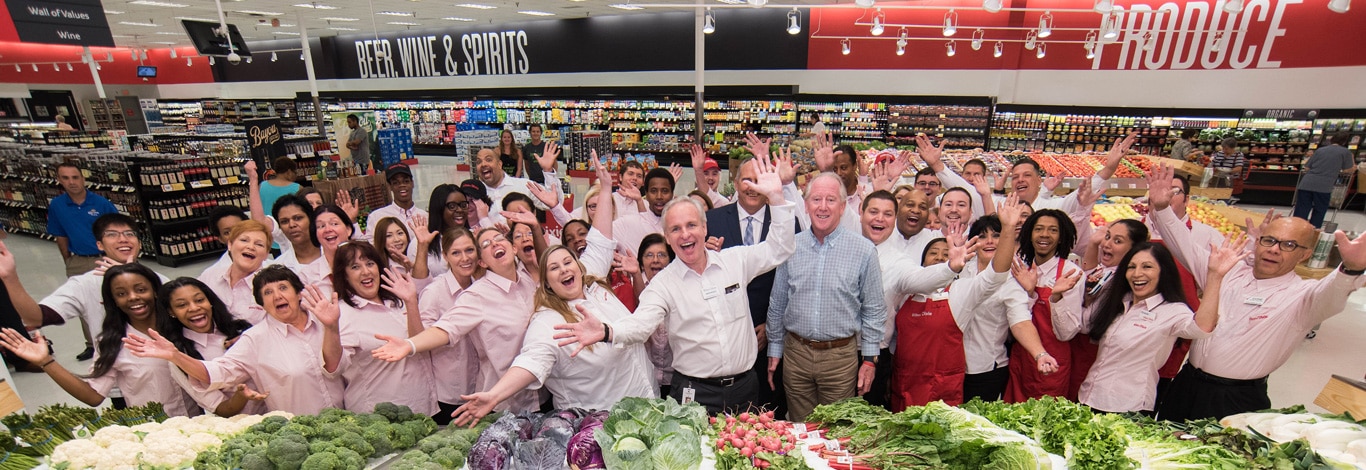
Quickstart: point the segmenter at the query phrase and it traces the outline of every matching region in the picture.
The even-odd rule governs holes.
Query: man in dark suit
[[[741,191],[737,189],[736,202],[707,212],[708,236],[721,239],[721,249],[737,246],[756,244],[766,240],[771,223],[768,202],[765,196],[753,191]],[[774,272],[770,271],[757,277],[747,286],[752,320],[759,340],[760,353],[754,366],[755,373],[762,378],[767,376],[767,355],[763,353],[767,346],[766,325],[770,294],[774,280]],[[770,389],[766,380],[761,380],[760,402],[775,411],[775,416],[783,416],[786,412],[786,401],[781,379],[782,369],[780,365],[773,379],[777,389]],[[757,177],[754,163],[751,158],[740,165],[738,176],[739,180],[753,180]],[[779,173],[784,185],[791,183],[794,173],[791,168],[780,168]]]

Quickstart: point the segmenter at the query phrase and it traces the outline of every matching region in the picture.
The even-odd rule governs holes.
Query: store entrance
[[[53,122],[57,115],[65,116],[65,121],[77,130],[84,130],[84,123],[80,116],[80,111],[71,91],[65,90],[30,90],[31,97],[24,100],[30,117],[35,123]]]

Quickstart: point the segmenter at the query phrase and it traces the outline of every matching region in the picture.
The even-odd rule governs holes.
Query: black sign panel
[[[1319,110],[1315,109],[1249,109],[1244,112],[1244,118],[1267,118],[1285,120],[1310,120],[1318,118]]]
[[[252,159],[256,162],[258,170],[263,174],[275,158],[286,155],[286,149],[283,140],[283,136],[279,124],[279,118],[243,119],[248,146]]]
[[[103,8],[98,0],[75,0],[51,1],[29,0],[5,0],[21,42],[73,45],[114,47],[115,45]]]

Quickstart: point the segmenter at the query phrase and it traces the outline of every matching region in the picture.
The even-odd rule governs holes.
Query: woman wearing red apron
[[[1027,292],[1033,292],[1035,296],[1032,321],[1039,333],[1046,353],[1058,362],[1058,373],[1044,375],[1031,366],[1035,361],[1019,343],[1012,346],[1010,362],[1010,378],[1004,398],[1005,402],[1016,403],[1044,396],[1065,396],[1070,378],[1070,346],[1056,337],[1052,322],[1052,306],[1059,303],[1078,310],[1082,307],[1082,289],[1072,289],[1082,277],[1080,268],[1060,256],[1070,252],[1076,241],[1076,229],[1065,212],[1052,209],[1038,210],[1024,222],[1020,231],[1019,252],[1022,260],[1013,267],[1013,273]]]
[[[1108,282],[1115,272],[1119,262],[1131,248],[1137,244],[1147,242],[1149,238],[1149,230],[1141,221],[1130,219],[1121,219],[1113,222],[1103,229],[1094,231],[1085,249],[1081,268],[1087,273],[1083,306],[1088,307],[1096,300],[1103,296]],[[1069,341],[1072,363],[1067,398],[1073,401],[1078,401],[1078,392],[1098,354],[1099,346],[1097,342],[1086,335],[1077,335]]]
[[[893,411],[900,411],[909,406],[923,405],[931,401],[941,400],[953,406],[963,402],[963,383],[966,367],[962,330],[980,309],[974,307],[987,299],[1009,279],[1007,273],[1013,257],[1015,241],[1005,237],[1000,241],[992,262],[992,269],[976,275],[955,280],[948,287],[927,295],[922,294],[911,297],[899,310],[896,318],[897,340],[890,394]],[[975,252],[977,240],[964,241],[963,227],[952,227],[947,232],[950,248],[946,257],[925,256],[925,266],[945,260],[956,273],[964,267],[968,254]],[[1003,204],[1000,212],[1004,215],[1002,224],[1012,230],[1020,221],[1020,211],[1012,198]]]

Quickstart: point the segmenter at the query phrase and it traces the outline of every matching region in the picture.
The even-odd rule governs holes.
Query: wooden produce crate
[[[1215,200],[1222,200],[1232,198],[1232,188],[1214,188],[1210,187],[1204,188],[1193,185],[1191,188],[1192,196],[1200,196]]]
[[[1316,398],[1313,403],[1332,413],[1338,414],[1349,411],[1353,417],[1359,419],[1366,416],[1366,383],[1334,374]]]
[[[1173,167],[1176,173],[1192,177],[1197,179],[1203,177],[1204,171],[1204,167],[1196,163],[1180,160],[1155,156],[1146,156],[1153,165],[1165,165]]]
[[[1265,216],[1265,213],[1254,212],[1234,206],[1216,205],[1212,205],[1215,211],[1222,215],[1235,225],[1245,230],[1247,229],[1246,219],[1250,218],[1256,223],[1260,223]]]

